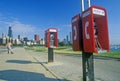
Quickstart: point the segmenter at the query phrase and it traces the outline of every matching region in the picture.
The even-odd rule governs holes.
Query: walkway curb
[[[40,61],[36,58],[32,56],[34,60],[35,60],[39,63],[44,67],[46,71],[49,71],[58,81],[62,81],[60,80],[62,77],[59,76],[52,71],[48,68],[47,69],[47,65],[46,67],[43,63],[39,62]],[[63,79],[64,79],[65,78],[63,78]],[[66,81],[66,80],[65,79],[65,81]]]

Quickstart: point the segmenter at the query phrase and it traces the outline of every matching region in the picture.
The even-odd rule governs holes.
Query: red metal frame
[[[56,28],[50,28],[46,30],[45,33],[45,46],[49,48],[54,48],[58,47],[58,29]],[[50,43],[50,36],[51,32],[53,34],[55,39],[54,40],[54,46],[51,46]]]
[[[106,50],[108,52],[110,50],[109,39],[108,25],[108,21],[106,9],[104,8],[103,8],[96,6],[91,6],[91,7],[82,13],[82,25],[83,29],[82,27],[83,31],[83,43],[84,51],[87,52],[93,52],[98,53],[100,49],[101,50]]]
[[[72,18],[72,43],[73,51],[81,51],[82,49],[82,27],[80,14],[77,15]]]

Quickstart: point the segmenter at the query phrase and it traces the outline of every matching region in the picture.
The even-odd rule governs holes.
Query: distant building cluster
[[[63,39],[63,43],[66,45],[72,44],[72,35],[70,31],[70,35],[66,35],[66,38]]]
[[[38,34],[34,34],[34,39],[30,40],[29,41],[28,37],[23,37],[20,35],[19,34],[17,38],[15,38],[13,37],[13,33],[12,28],[10,25],[8,29],[8,34],[6,35],[3,31],[2,36],[1,38],[0,36],[0,45],[6,45],[7,42],[10,42],[14,45],[45,45],[45,41],[43,37],[43,39],[40,39],[40,35]],[[65,35],[67,36],[61,41],[59,41],[59,45],[71,45],[72,43],[72,36],[70,31],[69,35]]]
[[[2,33],[2,37],[0,39],[0,45],[4,45],[8,42],[10,42],[14,45],[44,45],[45,44],[44,39],[40,39],[40,36],[37,34],[34,35],[34,40],[30,40],[26,37],[22,37],[21,35],[18,35],[18,38],[15,39],[13,36],[12,29],[11,25],[10,27],[9,25],[8,34],[7,36],[5,33]]]

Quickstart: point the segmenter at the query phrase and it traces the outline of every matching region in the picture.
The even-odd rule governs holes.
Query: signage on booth
[[[90,15],[91,14],[90,11],[85,12],[82,16],[83,18]]]
[[[103,10],[95,8],[93,8],[93,14],[95,14],[105,16],[105,12]]]
[[[76,22],[77,20],[77,18],[74,18],[72,21],[72,23]]]
[[[55,29],[49,29],[50,32],[57,32],[57,30]]]

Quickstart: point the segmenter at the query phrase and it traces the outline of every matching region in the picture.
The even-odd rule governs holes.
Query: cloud
[[[24,24],[18,21],[14,21],[9,24],[12,26],[13,32],[14,34],[30,37],[28,38],[33,38],[35,33],[36,34],[40,33],[40,31],[41,31],[39,27],[36,27],[32,25],[28,24]]]
[[[62,41],[66,38],[67,34],[69,36],[72,29],[71,24],[62,24],[58,26],[57,25],[58,29],[59,40]]]
[[[18,21],[14,20],[16,21],[10,21],[12,22],[6,21],[0,21],[0,26],[3,26],[1,27],[3,28],[0,27],[0,31],[8,33],[8,29],[10,25],[11,26],[13,31],[13,35],[16,39],[18,35],[20,35],[24,37],[27,36],[25,37],[32,38],[33,40],[34,34],[39,34],[37,33],[41,32],[41,29],[38,27],[33,26],[33,25],[21,23],[22,22]]]
[[[65,24],[57,26],[58,27],[58,31],[68,31],[71,29],[71,24]],[[66,30],[66,29],[67,29],[68,30]]]
[[[12,21],[14,22],[10,23],[12,27],[14,32],[17,33],[31,33],[35,32],[36,28],[35,30],[35,27],[31,26],[33,25],[24,24],[18,21]]]
[[[34,38],[34,34],[38,34],[44,33],[44,29],[43,31],[42,28],[37,26],[37,28],[35,25],[31,24],[21,23],[23,22],[19,21],[20,20],[8,14],[6,14],[0,13],[0,31],[1,33],[0,34],[2,34],[3,31],[6,35],[8,34],[8,30],[9,26],[11,26],[13,31],[13,37],[17,38],[18,35],[20,35],[24,37],[27,37],[31,39],[32,38],[33,39]],[[43,35],[45,34],[41,34]],[[1,35],[0,36],[1,38]]]
[[[64,27],[69,27],[70,29],[71,25],[72,24],[65,24],[61,26]]]

